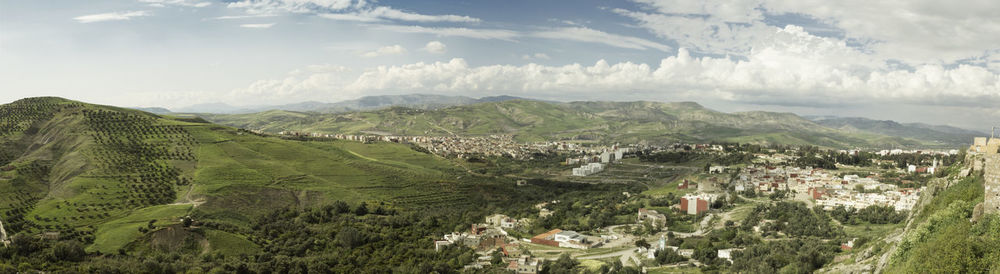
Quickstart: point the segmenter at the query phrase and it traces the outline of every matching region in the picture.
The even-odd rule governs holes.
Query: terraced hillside
[[[466,206],[475,201],[469,196],[479,191],[469,184],[454,181],[465,171],[445,160],[398,144],[368,144],[334,141],[299,141],[259,136],[243,130],[212,124],[197,118],[167,117],[133,110],[87,104],[58,98],[29,98],[0,106],[0,218],[9,234],[21,233],[84,243],[89,251],[108,253],[139,248],[136,241],[155,242],[156,235],[143,233],[143,228],[166,227],[180,223],[183,216],[192,216],[207,227],[205,243],[227,243],[212,248],[250,251],[256,244],[240,234],[249,228],[251,219],[277,208],[313,207],[339,201],[355,204],[366,202],[397,210]]]
[[[790,113],[756,112],[725,113],[711,110],[692,102],[670,103],[646,102],[582,102],[562,103],[522,100],[510,100],[427,110],[398,107],[374,111],[337,114],[324,114],[308,112],[273,111],[251,114],[230,115],[202,114],[205,119],[218,123],[242,128],[259,129],[268,132],[290,131],[357,134],[446,135],[456,134],[467,135],[510,134],[521,140],[572,140],[610,142],[646,142],[659,143],[723,141],[815,145],[837,148],[862,147],[941,146],[933,142],[864,132],[845,132],[820,125]]]

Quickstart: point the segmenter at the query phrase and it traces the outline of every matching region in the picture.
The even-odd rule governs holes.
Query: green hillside
[[[889,273],[907,273],[927,271],[938,273],[985,273],[1000,269],[1000,215],[994,214],[983,215],[977,222],[970,222],[977,204],[983,202],[983,177],[975,176],[955,180],[950,186],[938,185],[933,197],[927,196],[929,200],[920,212],[915,212],[911,222],[897,247],[887,254],[889,259],[885,271]]]
[[[87,244],[87,250],[113,253],[120,249],[137,249],[132,243],[146,235],[138,228],[150,225],[160,228],[179,223],[188,214],[208,226],[207,242],[234,242],[234,232],[248,229],[252,219],[278,208],[313,207],[340,201],[355,204],[365,202],[396,210],[409,210],[433,207],[462,207],[470,204],[471,184],[455,182],[455,178],[465,173],[459,166],[435,156],[415,151],[408,146],[396,144],[365,144],[337,141],[299,141],[259,136],[249,132],[189,118],[160,116],[133,110],[86,104],[58,98],[30,98],[0,106],[0,217],[9,234],[47,235],[60,239],[75,239]]]
[[[259,113],[234,115],[202,114],[205,119],[218,123],[236,127],[261,130],[273,133],[284,131],[357,134],[442,135],[460,134],[465,135],[510,134],[524,141],[565,140],[636,143],[640,142],[659,143],[724,141],[778,144],[816,145],[835,148],[860,147],[876,148],[930,146],[941,146],[932,142],[864,132],[845,132],[820,125],[790,113],[755,112],[724,113],[708,109],[691,102],[669,103],[647,102],[582,102],[562,103],[522,100],[509,100],[451,107],[433,110],[424,110],[399,107],[374,111],[336,114],[324,114],[308,112],[273,111]]]
[[[966,145],[969,141],[975,137],[981,137],[988,134],[947,126],[937,126],[918,123],[908,123],[904,124],[886,120],[875,120],[863,118],[827,117],[816,117],[812,120],[821,125],[840,130],[844,132],[873,134],[918,139],[946,146],[960,147]]]

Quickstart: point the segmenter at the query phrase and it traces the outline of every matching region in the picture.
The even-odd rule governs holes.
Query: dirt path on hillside
[[[191,194],[193,190],[195,184],[191,184],[188,190],[185,195],[184,199],[187,202],[183,202],[173,203],[169,205],[193,205],[195,208],[205,203],[205,201],[202,197],[202,199],[194,200],[191,198]]]
[[[3,247],[8,247],[9,243],[8,236],[6,231],[4,228],[2,220],[0,220],[0,243],[1,243],[5,246]]]

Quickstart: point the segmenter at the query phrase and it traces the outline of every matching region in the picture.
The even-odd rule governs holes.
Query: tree
[[[335,241],[345,247],[349,248],[353,248],[359,246],[363,244],[365,240],[365,236],[361,234],[362,233],[352,227],[344,227],[336,234]]]
[[[53,245],[51,249],[53,258],[60,261],[65,261],[78,262],[83,260],[86,255],[84,249],[81,244],[77,241],[62,241],[64,242],[59,242]]]
[[[503,261],[503,255],[502,248],[498,248],[492,252],[491,257],[492,255],[491,264],[494,265],[501,265]]]
[[[348,204],[346,202],[342,201],[337,201],[333,203],[333,209],[334,213],[341,214],[350,212],[350,208]]]
[[[368,214],[368,210],[366,204],[363,202],[358,205],[354,212],[356,216],[362,216]]]
[[[656,261],[660,264],[671,264],[679,262],[687,261],[687,258],[684,257],[675,252],[673,249],[667,248],[666,249],[660,250],[655,253],[655,257]]]
[[[650,248],[652,246],[644,239],[639,239],[635,241],[635,245],[638,247],[646,248]]]
[[[553,261],[547,261],[542,269],[541,273],[558,274],[564,274],[577,273],[577,267],[579,266],[579,262],[571,258],[568,253],[563,253],[557,260]]]
[[[189,227],[192,225],[193,221],[193,219],[189,216],[185,216],[182,220],[182,225],[185,227]]]
[[[41,250],[45,247],[45,244],[26,234],[22,233],[19,233],[14,235],[11,239],[11,247],[18,255],[26,256]]]

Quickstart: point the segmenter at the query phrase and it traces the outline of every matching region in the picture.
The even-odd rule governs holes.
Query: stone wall
[[[1000,154],[994,153],[985,156],[984,176],[985,180],[984,185],[985,192],[984,193],[984,213],[988,214],[995,213],[1000,213]]]

